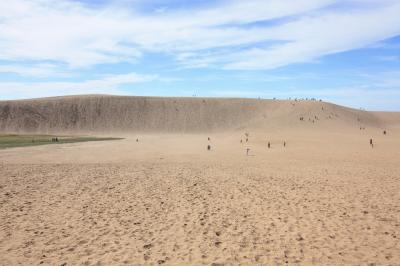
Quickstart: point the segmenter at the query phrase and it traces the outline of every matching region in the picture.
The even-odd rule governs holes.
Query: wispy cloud
[[[121,94],[122,92],[119,87],[121,85],[148,82],[161,79],[156,75],[142,75],[134,73],[129,74],[107,76],[96,79],[87,80],[76,82],[4,82],[0,83],[0,99],[9,99],[12,95],[12,98],[27,98],[32,97],[53,96],[66,95],[98,93],[115,94]]]
[[[394,55],[390,56],[381,56],[377,57],[378,60],[388,62],[400,62],[400,56],[398,55]]]
[[[15,64],[6,64],[0,65],[0,73],[11,73],[16,74],[20,76],[27,77],[34,77],[38,78],[49,77],[67,77],[71,75],[65,71],[61,71],[57,65],[53,64],[44,63],[34,64],[33,65],[29,64],[24,65],[20,63],[20,64],[13,63]]]
[[[184,10],[172,10],[161,7],[162,12],[142,13],[135,9],[135,0],[131,5],[131,9],[123,9],[113,5],[104,5],[94,9],[80,3],[63,0],[56,1],[44,0],[16,0],[9,2],[1,1],[0,6],[0,58],[6,60],[28,59],[33,60],[56,60],[74,67],[85,67],[100,64],[139,60],[142,55],[152,51],[175,55],[180,63],[187,67],[206,67],[210,66],[231,69],[269,69],[296,63],[309,61],[325,55],[362,47],[400,34],[400,2],[386,0],[378,1],[351,1],[353,8],[348,11],[338,8],[330,8],[349,2],[340,0],[303,0],[299,1],[275,0],[222,1],[209,7]]]

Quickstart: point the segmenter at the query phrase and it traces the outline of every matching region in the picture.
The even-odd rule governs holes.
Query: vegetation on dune
[[[81,142],[96,141],[119,140],[123,138],[98,137],[73,136],[64,136],[42,135],[27,135],[7,134],[3,134],[5,135],[0,134],[0,149],[18,147],[35,146],[39,145],[58,144],[74,143]]]

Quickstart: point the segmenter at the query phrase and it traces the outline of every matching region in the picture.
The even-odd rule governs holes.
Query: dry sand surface
[[[355,121],[351,127],[352,114],[346,117],[341,113],[343,120],[321,125],[306,121],[278,131],[278,124],[270,124],[271,128],[251,126],[242,130],[232,130],[224,133],[192,134],[125,134],[125,140],[41,146],[0,150],[0,265],[284,265],[400,265],[400,132],[397,114],[376,113],[369,122],[375,126],[361,130]],[[249,142],[239,143],[245,131],[250,133]],[[388,126],[388,134],[383,136],[380,125]],[[369,146],[370,136],[374,138],[374,149]],[[266,148],[269,140],[272,148]],[[211,151],[205,149],[210,143]],[[282,147],[285,139],[288,146]],[[251,149],[246,157],[246,148]]]
[[[124,265],[156,264],[183,265],[251,265],[369,265],[399,265],[400,257],[400,146],[399,135],[381,137],[373,149],[368,146],[368,139],[334,134],[318,138],[309,132],[308,136],[287,135],[287,147],[283,148],[278,136],[271,136],[272,148],[268,150],[262,136],[250,136],[250,144],[239,144],[239,135],[211,135],[212,151],[206,152],[207,135],[144,135],[136,142],[136,136],[119,141],[19,148],[0,151],[0,204],[0,265]],[[244,154],[247,146],[251,148],[249,157]]]

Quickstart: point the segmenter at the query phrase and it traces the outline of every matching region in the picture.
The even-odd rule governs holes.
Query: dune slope
[[[384,128],[389,125],[398,124],[400,115],[391,113],[389,121],[385,120],[385,114],[378,114],[344,107],[328,103],[315,101],[305,101],[242,99],[210,98],[182,98],[138,97],[95,95],[87,95],[85,96],[72,96],[10,101],[0,101],[0,132],[33,133],[101,133],[124,132],[156,132],[160,133],[181,132],[209,132],[233,130],[248,128],[265,130],[299,127],[309,127],[310,123],[316,126],[338,128],[338,125],[355,128],[361,126]],[[304,121],[299,121],[302,116]]]

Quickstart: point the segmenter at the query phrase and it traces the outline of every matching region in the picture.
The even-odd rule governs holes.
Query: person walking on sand
[[[246,154],[248,157],[250,149],[251,148],[247,148],[246,150]]]
[[[286,147],[286,141],[284,141],[283,144],[284,147]]]
[[[270,142],[268,142],[268,150],[270,147]]]
[[[371,137],[370,142],[370,144],[373,149],[373,141]]]

